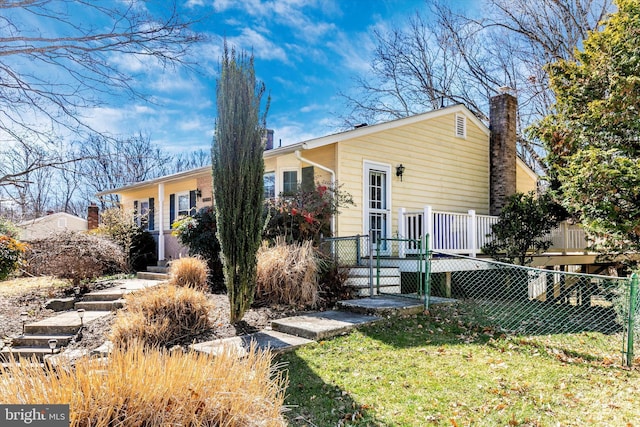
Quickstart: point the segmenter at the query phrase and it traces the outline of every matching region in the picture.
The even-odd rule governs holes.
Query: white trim
[[[387,213],[386,218],[386,238],[390,238],[392,234],[392,196],[391,177],[392,165],[368,160],[363,160],[362,190],[363,216],[362,220],[363,234],[368,235],[369,233],[369,215],[370,211],[369,204],[369,174],[371,170],[379,171],[385,173],[385,209]]]
[[[275,179],[276,187],[276,197],[283,192],[284,178],[284,172],[288,172],[295,171],[296,173],[296,178],[297,184],[300,184],[301,174],[301,167],[280,167],[277,171]]]
[[[175,195],[175,216],[174,221],[178,218],[183,215],[189,215],[190,209],[190,192],[188,191],[181,191],[183,192],[178,192],[174,193]],[[186,194],[187,200],[187,204],[188,206],[186,210],[186,214],[180,214],[179,206],[179,202],[180,196],[185,196]]]

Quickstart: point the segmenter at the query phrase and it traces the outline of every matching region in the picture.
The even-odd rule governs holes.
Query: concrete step
[[[75,335],[73,334],[25,334],[11,339],[11,343],[12,347],[43,347],[48,348],[48,343],[50,339],[57,339],[57,346],[66,346]]]
[[[92,292],[84,295],[82,299],[83,302],[94,301],[113,301],[121,299],[126,293],[130,293],[125,289],[122,290],[118,289],[107,289],[100,291]]]
[[[199,343],[190,345],[189,348],[195,351],[202,352],[213,355],[218,355],[225,351],[237,351],[239,355],[244,356],[250,348],[253,342],[259,350],[264,350],[268,349],[275,354],[291,351],[301,346],[314,342],[308,339],[272,330],[265,330],[256,333]]]
[[[349,276],[344,283],[345,286],[353,287],[354,288],[369,287],[369,277],[357,277]],[[379,279],[380,286],[400,286],[401,280],[399,276],[381,276]],[[379,280],[375,277],[373,278],[374,288]]]
[[[378,287],[374,286],[373,295],[401,295],[401,286],[382,286]],[[367,283],[367,287],[358,287],[354,288],[356,292],[355,291],[355,296],[366,297],[370,297],[370,289]]]
[[[75,304],[76,309],[83,309],[87,311],[114,311],[124,307],[125,303],[124,299],[120,298],[120,299],[108,301],[80,301]]]
[[[61,352],[59,348],[54,349],[53,351],[47,347],[34,347],[22,346],[20,347],[14,347],[6,348],[0,351],[0,359],[4,362],[11,362],[12,360],[18,361],[21,359],[28,359],[32,361],[43,362],[45,355],[54,354]]]
[[[31,334],[35,335],[40,334],[75,334],[80,328],[83,323],[86,324],[92,321],[105,316],[111,315],[110,311],[85,311],[82,324],[77,311],[69,311],[57,315],[34,323],[25,324],[25,334]]]
[[[405,298],[389,296],[373,296],[375,297],[339,301],[337,304],[339,309],[355,313],[386,316],[395,316],[415,314],[421,313],[424,309],[424,305],[422,300],[418,299]]]
[[[373,272],[373,277],[375,278],[378,273],[381,277],[391,276],[392,277],[400,277],[400,272],[399,268],[395,267],[382,267],[379,270],[374,267]],[[370,269],[367,267],[352,267],[348,269],[349,277],[370,277]]]
[[[145,272],[137,272],[136,277],[137,279],[154,280],[160,281],[167,280],[169,278],[168,274],[163,273]]]
[[[169,268],[166,266],[148,266],[147,268],[147,272],[157,273],[161,273],[165,274],[168,273]]]
[[[320,340],[347,333],[356,327],[371,323],[382,319],[378,317],[340,311],[327,311],[298,316],[285,318],[272,321],[271,323],[273,330],[313,340]]]

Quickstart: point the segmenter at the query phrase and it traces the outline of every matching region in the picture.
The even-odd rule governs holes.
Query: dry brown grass
[[[48,293],[58,289],[69,287],[70,283],[67,281],[48,276],[40,276],[36,277],[25,277],[13,278],[8,280],[0,281],[0,296],[14,296],[23,294],[26,292],[37,291],[41,291],[44,293]]]
[[[119,312],[112,328],[110,339],[117,345],[127,345],[133,342],[139,341],[151,346],[167,346],[173,344],[182,339],[197,335],[211,326],[208,315],[211,304],[205,294],[191,287],[180,287],[168,284],[146,289],[125,296],[127,302],[126,309]]]
[[[15,364],[0,369],[0,401],[6,404],[23,404],[37,402],[52,404],[70,404],[71,427],[100,426],[218,426],[237,427],[260,426],[286,426],[281,414],[283,406],[286,379],[272,367],[271,353],[256,351],[254,347],[245,358],[241,358],[231,350],[213,358],[204,354],[173,352],[144,348],[138,344],[125,349],[117,347],[108,359],[83,358],[77,361],[74,368],[63,365],[56,372]]]
[[[257,289],[256,293],[257,299],[271,303],[282,304],[299,307],[315,307],[319,301],[318,283],[320,266],[320,261],[315,252],[311,240],[304,243],[288,245],[278,241],[274,246],[270,247],[265,244],[258,250],[257,277]]]
[[[207,279],[209,271],[206,261],[198,257],[183,257],[175,260],[171,262],[169,272],[170,278],[168,283],[178,286],[189,286],[204,291],[208,291],[208,286]]]

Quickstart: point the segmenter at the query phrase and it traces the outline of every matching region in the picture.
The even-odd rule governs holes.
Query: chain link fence
[[[420,299],[427,310],[434,299],[455,304],[458,311],[463,313],[469,323],[521,336],[538,336],[592,332],[607,335],[617,347],[611,353],[622,353],[624,361],[629,367],[633,362],[634,354],[639,355],[640,322],[635,322],[639,316],[640,302],[637,279],[583,274],[576,272],[531,268],[441,252],[426,252],[427,241],[404,239],[371,239],[367,236],[356,236],[348,238],[326,239],[324,249],[334,255],[335,261],[350,272],[346,285],[356,289],[360,296],[389,295]]]

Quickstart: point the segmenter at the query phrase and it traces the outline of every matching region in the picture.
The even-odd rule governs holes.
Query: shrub
[[[14,239],[18,239],[20,234],[20,229],[12,221],[7,218],[0,216],[0,235],[5,235]]]
[[[73,364],[64,361],[55,369],[46,364],[44,369],[31,367],[27,364],[10,364],[0,367],[0,401],[6,404],[22,404],[26,402],[46,402],[50,404],[70,404],[70,427],[108,426],[223,426],[236,427],[255,426],[278,427],[287,425],[282,416],[286,380],[281,373],[274,373],[272,353],[257,351],[253,347],[245,357],[240,357],[233,351],[223,352],[215,357],[193,352],[185,353],[131,346],[127,348],[115,348],[108,358],[78,358]]]
[[[95,233],[106,236],[118,244],[123,250],[126,256],[126,263],[129,271],[138,271],[145,270],[147,266],[157,264],[156,248],[156,244],[152,235],[138,226],[134,220],[134,214],[118,208],[104,210],[101,216],[101,223]]]
[[[127,304],[126,309],[119,312],[114,323],[110,337],[114,344],[127,346],[137,341],[149,346],[169,346],[182,339],[195,336],[211,327],[208,315],[211,304],[204,293],[189,287],[179,287],[167,284],[145,289],[125,296]]]
[[[302,242],[311,240],[318,245],[322,237],[331,237],[331,217],[339,213],[340,208],[354,204],[351,195],[340,190],[340,185],[324,185],[320,184],[311,191],[300,189],[290,195],[282,195],[278,198],[267,201],[265,212],[266,216],[264,238],[272,242],[279,238],[283,238],[287,243]]]
[[[314,307],[319,303],[318,284],[318,274],[321,267],[321,261],[316,255],[311,240],[303,243],[286,244],[280,240],[273,247],[263,244],[258,253],[256,298],[267,303],[283,304],[299,307]]]
[[[216,235],[217,231],[216,218],[215,210],[211,207],[204,207],[192,216],[184,216],[175,221],[173,226],[174,230],[173,232],[179,242],[188,248],[190,255],[196,255],[201,257],[206,261],[209,268],[209,279],[212,291],[225,290],[224,278],[220,256],[220,245]]]
[[[6,235],[0,235],[0,280],[4,280],[21,266],[27,247],[27,245],[18,241],[11,237]]]
[[[74,286],[78,286],[82,280],[94,279],[103,275],[119,273],[126,270],[124,251],[115,243],[110,240],[100,236],[79,232],[65,232],[32,241],[26,255],[27,261],[27,271],[34,275],[48,275],[71,280]]]
[[[198,257],[183,257],[175,260],[171,262],[169,270],[169,284],[177,286],[186,286],[195,288],[204,292],[208,291],[207,275],[208,277],[208,267],[205,261]]]

